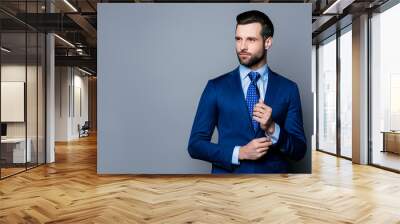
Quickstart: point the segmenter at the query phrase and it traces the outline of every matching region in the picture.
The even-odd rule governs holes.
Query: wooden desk
[[[400,131],[384,131],[380,133],[383,133],[383,151],[381,152],[390,152],[398,154],[400,154]]]
[[[3,159],[8,163],[20,163],[31,162],[31,143],[32,143],[30,138],[27,138],[27,146],[25,151],[25,138],[7,138],[5,139],[1,139],[2,148],[1,156],[2,154],[2,159]]]

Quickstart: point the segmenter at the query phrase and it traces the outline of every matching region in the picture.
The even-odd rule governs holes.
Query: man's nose
[[[246,41],[241,41],[240,48],[240,50],[247,50],[247,45]]]

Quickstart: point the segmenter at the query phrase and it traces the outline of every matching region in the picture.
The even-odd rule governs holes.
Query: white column
[[[55,162],[55,146],[54,142],[55,126],[55,47],[54,34],[50,33],[46,35],[46,59],[47,63],[46,72],[46,163],[50,163]],[[46,7],[48,8],[47,12],[54,12],[54,7],[51,1],[47,1]]]
[[[360,17],[353,19],[352,30],[352,51],[353,53],[352,58],[353,66],[352,93],[353,97],[352,104],[352,145],[353,149],[352,154],[352,159],[354,163],[361,164],[368,164],[368,75],[368,21],[368,15],[361,15]]]

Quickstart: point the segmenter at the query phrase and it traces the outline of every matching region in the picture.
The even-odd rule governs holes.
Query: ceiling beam
[[[88,43],[89,41],[90,46],[96,46],[97,36],[97,31],[88,21],[88,20],[78,13],[72,13],[66,15],[78,25],[82,28],[82,30],[91,38],[87,38]]]

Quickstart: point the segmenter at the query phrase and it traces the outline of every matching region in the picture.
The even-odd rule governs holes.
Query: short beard
[[[239,53],[237,53],[238,61],[239,59],[240,64],[245,66],[249,68],[257,64],[261,61],[266,57],[266,50],[264,50],[262,55],[260,57],[256,57],[250,58],[249,62],[248,63],[244,63],[241,59],[240,60]]]

